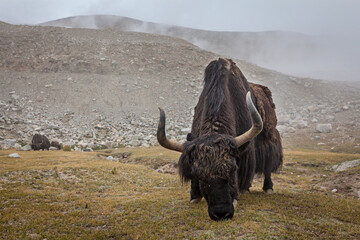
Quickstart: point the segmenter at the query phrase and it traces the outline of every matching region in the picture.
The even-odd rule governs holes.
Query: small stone
[[[13,154],[9,154],[8,157],[13,158],[21,158],[19,154],[17,153],[11,153]]]
[[[339,190],[335,189],[334,189],[330,192],[335,193]]]
[[[105,158],[107,159],[106,160],[114,161],[115,160],[114,157],[110,156],[109,156]]]
[[[180,132],[185,133],[189,133],[191,130],[191,128],[184,128],[180,130],[182,131]]]
[[[55,150],[59,150],[55,147],[52,147],[52,145],[49,149],[49,150],[54,151]]]
[[[141,147],[144,147],[147,148],[151,146],[147,143],[143,143],[142,142]]]

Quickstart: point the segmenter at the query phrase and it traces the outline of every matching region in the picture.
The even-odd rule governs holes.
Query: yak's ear
[[[181,155],[181,156],[178,163],[179,169],[179,174],[182,180],[182,181],[187,182],[191,180],[192,176],[192,166],[193,162],[189,153],[185,152]]]
[[[188,133],[187,135],[187,139],[186,137],[187,141],[193,141],[196,137],[194,134],[190,133]]]

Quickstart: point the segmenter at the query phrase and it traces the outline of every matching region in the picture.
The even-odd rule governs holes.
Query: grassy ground
[[[157,147],[146,149],[124,149],[87,153],[56,151],[32,152],[19,152],[21,159],[8,158],[8,154],[15,151],[8,150],[0,151],[0,239],[229,239],[360,239],[360,199],[351,195],[353,186],[350,182],[336,193],[332,193],[331,180],[348,176],[359,177],[360,167],[341,174],[328,170],[329,166],[346,160],[359,159],[360,155],[300,150],[285,151],[285,163],[281,173],[274,176],[275,188],[274,194],[266,195],[261,192],[261,179],[255,179],[251,194],[240,195],[240,200],[233,219],[229,221],[215,222],[208,217],[206,204],[204,200],[195,205],[189,203],[189,186],[181,184],[178,175],[157,173],[154,169],[165,164],[175,164],[180,154]],[[121,163],[103,159],[108,155],[121,158]]]

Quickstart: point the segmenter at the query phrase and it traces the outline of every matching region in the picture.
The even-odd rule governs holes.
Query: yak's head
[[[252,117],[253,125],[249,130],[240,136],[234,137],[227,135],[215,133],[205,134],[197,137],[189,135],[186,143],[181,144],[173,140],[167,139],[165,132],[165,112],[160,108],[160,118],[157,135],[158,141],[162,146],[171,150],[182,152],[179,162],[179,172],[181,177],[184,181],[195,180],[199,182],[199,187],[201,192],[208,204],[208,212],[211,219],[216,220],[221,220],[233,218],[234,213],[234,203],[237,199],[238,187],[238,172],[236,158],[241,150],[241,146],[249,141],[262,131],[262,120],[251,100],[250,92],[247,93],[246,101]]]
[[[184,145],[184,151],[179,160],[179,172],[181,177],[184,181],[188,181],[192,179],[197,179],[202,196],[205,198],[208,204],[208,209],[209,215],[213,220],[228,219],[233,217],[234,211],[233,201],[236,202],[238,190],[236,155],[238,150],[234,138],[226,135],[215,134],[206,134],[191,141],[187,141]]]

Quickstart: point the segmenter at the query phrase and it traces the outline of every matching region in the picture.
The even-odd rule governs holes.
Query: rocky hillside
[[[156,144],[155,137],[159,105],[165,109],[168,117],[168,134],[183,141],[191,125],[192,114],[202,87],[203,70],[210,61],[219,57],[219,55],[203,50],[193,44],[177,38],[144,33],[126,32],[114,29],[84,29],[35,26],[17,26],[0,23],[0,139],[2,147],[8,147],[8,139],[14,139],[19,143],[28,143],[35,132],[39,132],[68,144],[83,146],[117,145],[134,146],[141,145],[146,146]],[[234,59],[249,81],[266,85],[272,90],[278,113],[279,125],[285,144],[313,143],[328,146],[341,142],[358,148],[360,142],[358,137],[360,110],[359,89],[336,83],[293,77],[259,67],[244,61]],[[322,127],[331,133],[316,133],[317,124],[331,124]]]

